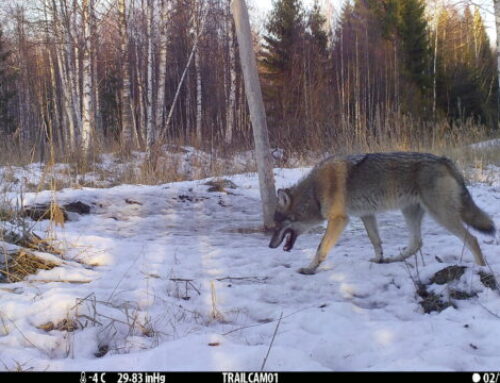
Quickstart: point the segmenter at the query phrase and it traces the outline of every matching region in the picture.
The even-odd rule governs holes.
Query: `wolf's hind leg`
[[[403,260],[413,255],[419,251],[422,245],[421,226],[423,217],[425,213],[424,209],[418,204],[414,204],[416,205],[411,205],[402,209],[402,212],[410,235],[408,245],[399,257]]]
[[[434,219],[451,233],[458,237],[462,241],[463,241],[469,250],[473,253],[476,264],[483,266],[485,265],[485,261],[476,237],[467,230],[462,223],[461,218],[457,209],[452,209],[452,206],[433,207],[433,206],[428,208]]]
[[[379,263],[383,262],[383,256],[382,243],[379,235],[376,218],[374,215],[360,217],[364,225],[375,252],[375,257],[370,260],[374,262]]]
[[[484,266],[486,263],[476,238],[466,229],[462,223],[462,219],[460,216],[460,210],[459,205],[452,196],[452,197],[445,200],[438,204],[429,202],[437,200],[435,197],[434,199],[428,198],[424,205],[435,220],[451,233],[458,237],[464,243],[474,256],[474,259],[479,266]]]
[[[421,229],[421,225],[422,221],[425,211],[419,204],[415,204],[406,207],[402,209],[402,211],[407,227],[409,231],[409,241],[407,247],[402,251],[400,255],[389,259],[385,259],[386,263],[402,261],[415,254],[419,251],[422,245]]]

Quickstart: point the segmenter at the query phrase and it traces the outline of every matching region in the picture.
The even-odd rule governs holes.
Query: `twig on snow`
[[[264,359],[261,367],[261,371],[264,371],[265,365],[267,361],[269,355],[276,336],[277,334],[278,329],[280,325],[281,321],[283,317],[283,312],[281,312],[281,314],[274,331],[269,347],[266,355]]]

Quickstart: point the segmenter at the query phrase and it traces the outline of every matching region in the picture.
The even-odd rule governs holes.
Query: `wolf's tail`
[[[462,205],[461,214],[462,220],[473,228],[485,234],[494,235],[496,230],[494,223],[490,217],[482,210],[476,205],[471,196],[464,184],[462,194]]]
[[[452,161],[445,157],[440,158],[461,187],[460,200],[461,198],[461,205],[460,214],[463,221],[468,225],[482,233],[490,235],[494,235],[496,231],[494,223],[487,213],[486,213],[476,205],[465,184],[465,180],[460,172]]]

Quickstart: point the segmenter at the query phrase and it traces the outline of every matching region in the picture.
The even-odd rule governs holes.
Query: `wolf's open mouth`
[[[297,235],[293,229],[289,228],[287,229],[283,230],[277,229],[273,235],[269,245],[270,248],[277,248],[285,239],[285,243],[283,247],[283,251],[291,251],[297,238]]]
[[[292,250],[293,247],[296,239],[297,237],[296,233],[291,229],[287,229],[284,233],[283,238],[286,239],[283,249],[284,251],[288,251]]]

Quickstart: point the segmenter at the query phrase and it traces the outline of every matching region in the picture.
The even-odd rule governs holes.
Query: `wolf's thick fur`
[[[360,216],[375,250],[375,262],[384,262],[381,243],[374,214],[388,210],[401,209],[410,233],[409,244],[400,256],[387,260],[387,262],[403,260],[416,253],[422,247],[421,230],[421,222],[426,211],[440,224],[463,241],[473,254],[477,264],[485,265],[484,259],[476,238],[467,229],[464,224],[486,234],[495,234],[495,227],[490,217],[476,205],[466,187],[462,176],[452,161],[447,158],[425,153],[394,152],[353,155],[341,158],[331,157],[321,162],[301,181],[291,188],[278,190],[278,205],[275,215],[275,230],[269,246],[276,249],[285,238],[284,250],[288,251],[292,249],[297,236],[325,220],[328,221],[326,232],[310,265],[298,271],[305,274],[313,274],[335,244],[348,222],[348,216]]]

